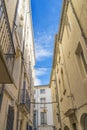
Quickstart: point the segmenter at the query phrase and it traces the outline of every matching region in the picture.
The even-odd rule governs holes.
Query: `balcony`
[[[71,123],[72,124],[76,122],[77,120],[76,114],[75,111],[76,113],[76,108],[69,108],[65,113],[65,115],[67,118],[68,116]]]
[[[5,5],[4,0],[0,0],[0,81],[1,85],[3,83],[13,83],[12,75],[14,62],[15,51],[13,42],[11,32],[9,23],[8,19],[8,15],[7,14]]]
[[[20,108],[23,108],[21,110],[26,113],[28,114],[30,111],[30,99],[28,91],[25,89],[21,89],[20,92]]]
[[[69,116],[74,114],[76,109],[74,108],[70,108],[65,112],[65,116],[69,117]]]

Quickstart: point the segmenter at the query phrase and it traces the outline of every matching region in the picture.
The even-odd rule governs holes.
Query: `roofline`
[[[52,68],[51,72],[50,81],[49,87],[51,88],[51,85],[53,72],[54,69],[56,64],[55,63],[56,59],[55,61],[56,57],[57,52],[56,54],[57,50],[56,52],[58,45],[57,47],[58,43],[57,44],[58,40],[58,35],[56,33],[55,38],[54,50],[53,59]]]
[[[59,42],[60,44],[62,39],[63,33],[65,22],[65,18],[68,6],[69,0],[63,0],[62,11],[60,20],[60,24],[58,32],[59,33],[55,35],[55,39],[54,52],[53,58],[52,69],[50,78],[50,82],[49,87],[51,88],[52,77],[54,68],[55,68],[56,62],[56,56],[57,52],[56,52],[58,45]]]
[[[37,85],[33,87],[49,87],[49,84],[45,85]]]
[[[28,2],[30,2],[29,6],[30,4],[30,11],[31,11],[30,15],[31,25],[32,37],[33,45],[34,57],[34,63],[35,61],[34,65],[36,62],[35,50],[34,37],[34,32],[33,25],[32,12],[31,4],[31,0]]]
[[[63,0],[62,13],[61,12],[60,24],[58,32],[58,41],[61,42],[63,34],[65,22],[66,15],[68,7],[69,1],[70,0]]]

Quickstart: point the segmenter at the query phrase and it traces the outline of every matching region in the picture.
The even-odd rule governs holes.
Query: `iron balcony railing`
[[[24,106],[27,110],[29,113],[30,111],[30,99],[28,91],[25,89],[21,89],[20,92],[20,105]]]
[[[14,47],[12,36],[10,28],[10,26],[9,22],[6,8],[4,0],[0,0],[0,52],[4,58],[6,62],[7,67],[10,73],[12,73],[14,61],[15,50]]]

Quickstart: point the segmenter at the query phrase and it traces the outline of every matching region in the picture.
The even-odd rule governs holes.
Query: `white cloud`
[[[39,63],[44,61],[41,61],[47,58],[52,57],[53,51],[53,42],[54,44],[53,38],[53,34],[52,33],[54,32],[46,32],[48,33],[44,32],[37,32],[36,36],[35,37],[35,51],[36,55],[35,53],[36,57],[36,61],[41,65],[41,64]],[[48,73],[48,68],[39,68],[39,67],[35,69],[35,73],[36,77],[35,80],[35,84],[36,86],[39,85],[43,84],[46,80],[44,81],[44,79],[42,80],[41,77],[43,77],[43,76],[48,74],[49,72]],[[44,82],[40,82],[42,81],[43,81]],[[40,62],[38,62],[39,60]]]
[[[40,76],[42,76],[46,74],[47,74],[47,68],[37,68],[39,69],[35,69],[35,83],[34,84],[35,86],[40,85],[42,84],[41,80],[37,77]]]
[[[51,45],[52,41],[52,34],[50,33],[40,32],[42,33],[37,32],[37,35],[35,39],[35,46],[36,52],[35,50],[36,54],[36,60],[39,61],[43,60],[44,58],[52,56],[52,43]]]
[[[42,83],[40,79],[37,77],[40,76],[45,75],[47,72],[47,68],[39,68],[35,70],[35,76],[36,74],[35,78],[35,82],[34,85],[37,86],[37,85],[41,85]]]
[[[35,72],[36,76],[41,76],[47,73],[47,68],[38,68],[40,69],[36,69]]]
[[[40,49],[38,46],[38,49],[35,50],[37,50],[36,55],[36,59],[39,61],[43,60],[43,58],[52,56],[52,52],[50,52],[49,48],[48,50],[43,48]]]
[[[39,44],[46,46],[48,45],[49,47],[49,43],[50,43],[52,39],[52,36],[53,35],[44,33],[42,34],[37,35],[37,37],[35,39],[36,46],[37,44],[41,45]]]
[[[36,77],[35,80],[34,86],[35,84],[35,86],[40,85],[41,85],[41,80]]]

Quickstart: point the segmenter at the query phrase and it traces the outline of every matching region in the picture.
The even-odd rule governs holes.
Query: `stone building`
[[[51,76],[50,81],[50,85],[52,92],[52,101],[56,100],[56,104],[53,104],[53,117],[54,121],[55,129],[60,130],[86,130],[87,128],[87,27],[86,29],[87,24],[86,19],[87,21],[87,1],[85,0],[84,1],[80,0],[64,0],[63,5],[62,14],[61,18],[59,31],[55,38],[54,56],[53,60],[53,64]]]
[[[33,38],[32,20],[31,15],[31,9],[30,0],[25,0],[27,1],[21,0],[0,0],[0,130],[28,130],[32,130],[33,128],[33,106],[31,103],[33,100],[33,96],[34,76],[34,71],[33,67],[35,63],[34,45]]]
[[[40,86],[35,86],[34,89],[35,92],[34,97],[35,101],[34,114],[34,130],[53,130],[54,126],[53,125],[53,121],[52,106],[51,92],[51,88],[50,90],[49,85],[42,85]]]

